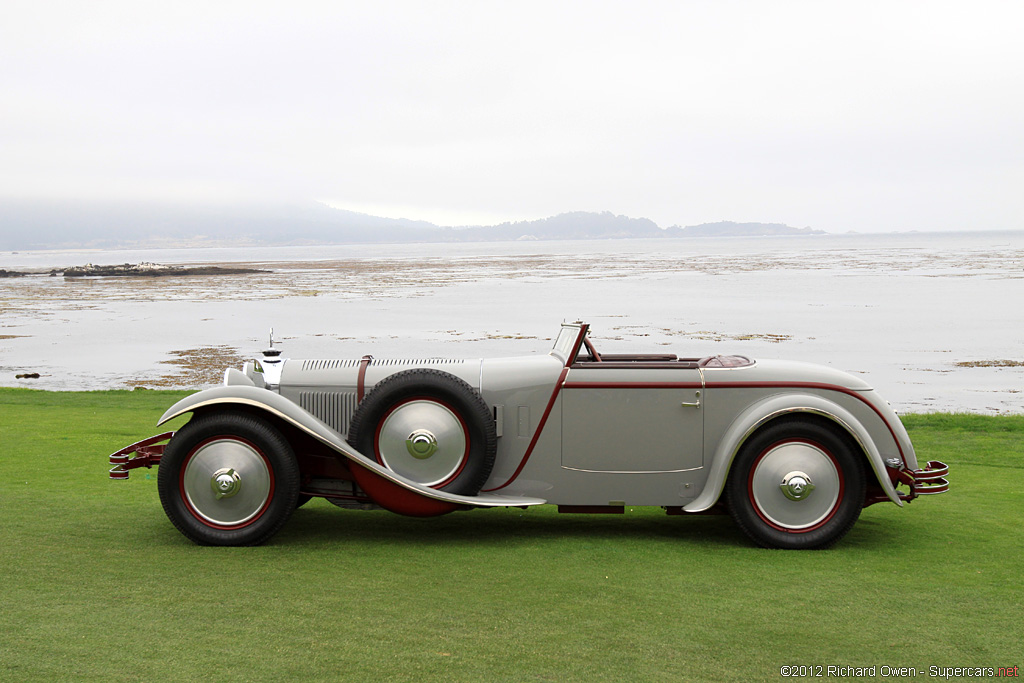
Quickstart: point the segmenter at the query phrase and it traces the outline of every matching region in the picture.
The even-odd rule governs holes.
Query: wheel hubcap
[[[749,490],[759,515],[769,523],[781,529],[794,531],[807,530],[820,524],[833,513],[841,498],[843,486],[841,473],[831,456],[817,445],[801,440],[778,444],[767,450],[757,461],[750,475]]]
[[[219,499],[233,496],[237,494],[241,486],[241,479],[237,472],[231,468],[221,468],[215,472],[211,480],[211,486],[215,494],[215,498]]]
[[[803,472],[795,471],[789,473],[784,477],[780,487],[784,495],[790,500],[795,501],[799,501],[808,497],[815,487],[811,481],[810,477]]]
[[[427,459],[436,453],[438,449],[438,445],[436,437],[428,430],[424,429],[420,429],[411,433],[406,441],[406,446],[409,454],[418,459]]]
[[[251,444],[235,439],[223,438],[208,441],[200,445],[192,454],[182,473],[181,486],[183,494],[190,508],[199,519],[212,525],[229,527],[242,525],[258,517],[268,504],[273,491],[273,476],[264,456]]]
[[[456,476],[462,469],[469,449],[469,440],[463,423],[453,410],[438,401],[427,399],[415,399],[400,404],[391,410],[381,422],[376,439],[376,452],[381,463],[393,471],[414,481],[429,486],[443,485]]]

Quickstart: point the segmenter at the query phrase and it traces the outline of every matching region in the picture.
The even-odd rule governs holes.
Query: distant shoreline
[[[657,238],[824,233],[812,227],[797,228],[782,223],[721,221],[688,226],[672,225],[664,228],[647,218],[613,214],[608,211],[571,211],[539,219],[488,225],[442,226],[425,221],[387,218],[334,208],[318,202],[302,202],[293,204],[181,205],[158,203],[137,205],[113,202],[20,202],[6,202],[0,209],[0,250],[49,250],[57,248],[146,248],[200,242],[237,246],[299,244],[443,243],[638,238]]]
[[[777,238],[781,239],[824,238],[875,238],[882,237],[905,238],[935,238],[965,236],[1018,236],[1024,234],[1024,229],[1007,229],[1003,230],[961,230],[861,232],[857,231],[773,234],[724,235],[652,236],[648,235],[601,237],[549,238],[529,240],[511,239],[464,240],[412,239],[369,241],[314,241],[296,240],[284,242],[267,242],[244,239],[193,240],[185,239],[178,241],[159,240],[155,241],[124,242],[109,246],[86,246],[79,244],[57,244],[39,248],[0,250],[0,254],[13,255],[58,252],[87,254],[112,252],[211,249],[329,247],[357,246],[423,245],[454,244],[463,245],[478,244],[574,242],[587,243],[633,240],[680,240],[696,242],[720,239],[733,240]],[[24,275],[49,275],[50,271],[19,272],[0,268],[0,278]]]
[[[376,247],[418,245],[483,245],[487,244],[577,242],[584,244],[634,240],[681,241],[697,243],[708,240],[813,239],[844,238],[937,238],[999,236],[1004,233],[1007,238],[1024,235],[1024,229],[1006,229],[1002,230],[893,230],[885,232],[861,232],[857,231],[774,234],[724,234],[717,236],[662,237],[637,236],[633,237],[552,239],[536,240],[486,240],[449,242],[438,240],[402,240],[375,242],[306,242],[302,241],[275,243],[252,242],[247,240],[183,241],[169,243],[165,241],[128,243],[107,247],[83,246],[78,244],[54,245],[45,248],[0,250],[0,255],[12,255],[44,253],[60,253],[87,254],[117,252],[223,249],[258,249],[334,247]],[[50,274],[50,270],[38,271],[20,271],[0,269],[0,278],[7,276]],[[55,269],[62,273],[62,268]]]
[[[830,231],[831,225],[795,227],[781,222],[722,220],[689,225],[672,224],[664,227],[647,218],[615,214],[609,211],[570,211],[534,220],[512,221],[489,225],[440,226],[429,221],[381,217],[337,208],[313,201],[253,203],[179,204],[168,202],[135,203],[67,200],[51,202],[23,200],[0,203],[0,251],[32,250],[194,248],[204,246],[224,247],[434,243],[460,244],[481,242],[699,238],[868,234],[932,234],[927,231],[867,233]],[[960,230],[938,230],[944,234]]]

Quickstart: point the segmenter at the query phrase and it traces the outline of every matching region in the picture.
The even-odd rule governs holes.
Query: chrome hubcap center
[[[789,500],[796,501],[800,501],[806,499],[811,493],[815,487],[808,475],[799,471],[794,471],[785,475],[780,486],[783,493]]]
[[[429,430],[423,429],[419,429],[412,432],[406,440],[406,447],[410,455],[415,458],[423,460],[431,457],[438,449],[438,443],[436,437]]]
[[[241,479],[238,473],[232,468],[222,468],[214,472],[211,478],[211,488],[213,489],[216,499],[228,498],[237,494],[241,488]]]

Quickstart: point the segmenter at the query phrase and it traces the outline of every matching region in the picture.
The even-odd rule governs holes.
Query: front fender
[[[263,411],[289,423],[327,446],[368,473],[368,477],[356,477],[365,490],[368,482],[373,491],[366,491],[383,507],[407,514],[421,514],[425,510],[441,510],[437,503],[455,506],[488,507],[519,507],[546,503],[544,499],[487,494],[472,496],[453,494],[427,487],[403,477],[357,451],[336,431],[291,401],[274,392],[254,386],[226,385],[198,392],[179,401],[164,413],[157,424],[162,424],[181,415],[214,406],[227,407],[238,405]]]
[[[724,488],[732,463],[743,444],[757,429],[772,420],[783,415],[804,413],[822,416],[835,422],[855,440],[865,454],[878,482],[890,500],[902,507],[902,502],[886,472],[886,467],[873,438],[861,422],[846,408],[823,396],[806,393],[795,393],[770,396],[749,406],[731,423],[715,451],[707,481],[698,497],[683,507],[686,512],[700,512],[708,509],[717,502]]]

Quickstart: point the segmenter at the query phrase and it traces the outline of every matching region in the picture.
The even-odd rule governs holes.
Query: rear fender
[[[175,404],[161,417],[158,424],[163,424],[176,417],[195,411],[239,406],[264,412],[284,421],[326,445],[339,456],[358,466],[351,468],[358,483],[376,503],[392,511],[413,516],[432,516],[465,507],[520,507],[546,503],[544,499],[487,494],[472,496],[452,494],[430,488],[408,479],[390,470],[354,449],[339,433],[291,401],[274,392],[261,388],[239,384],[233,384],[205,390],[189,396]]]
[[[761,427],[773,420],[786,415],[811,414],[827,418],[842,428],[856,443],[867,459],[876,478],[889,500],[900,506],[902,502],[887,473],[885,465],[872,436],[858,419],[844,407],[822,396],[813,394],[785,394],[771,396],[751,405],[730,425],[715,451],[708,478],[699,496],[683,508],[688,512],[699,512],[707,510],[717,502],[724,488],[733,461],[746,440]]]

